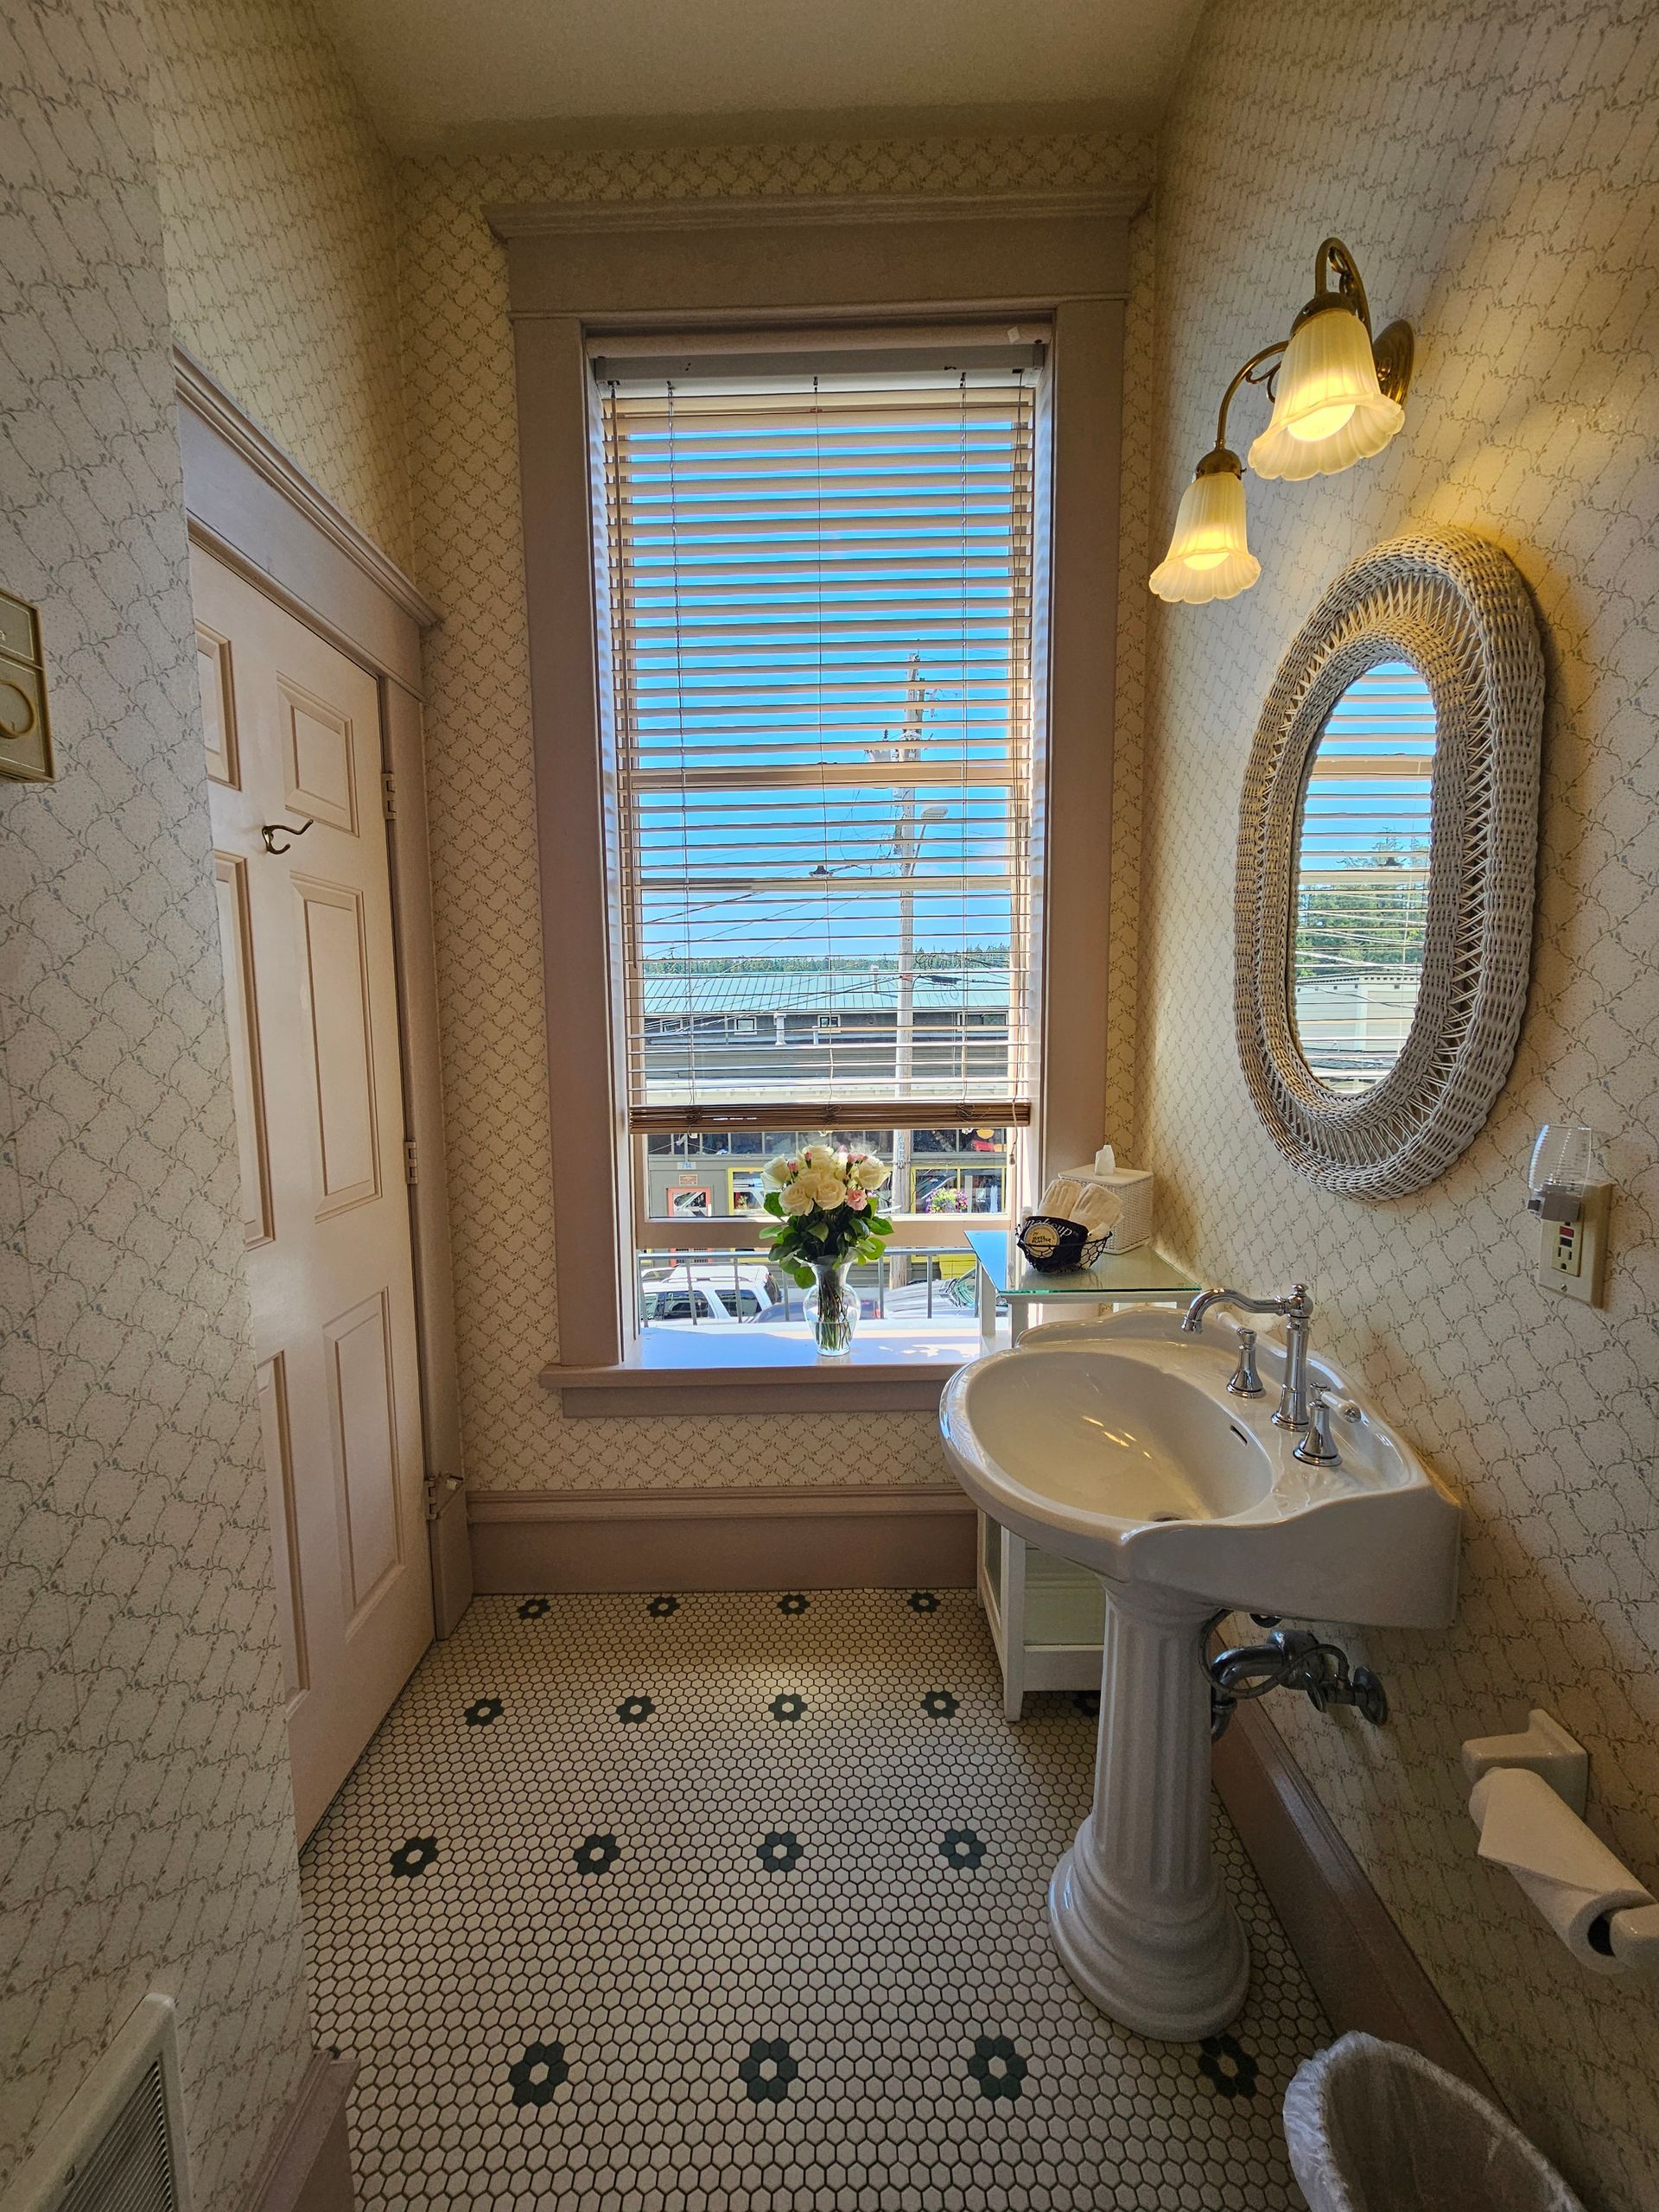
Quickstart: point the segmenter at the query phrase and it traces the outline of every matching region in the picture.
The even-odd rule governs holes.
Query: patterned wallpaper
[[[947,1478],[931,1416],[895,1415],[880,1423],[880,1450],[851,1452],[833,1420],[568,1421],[535,1378],[556,1341],[548,1117],[512,351],[503,257],[479,211],[497,200],[1034,188],[1144,181],[1151,172],[1146,142],[1078,138],[779,146],[406,163],[403,174],[404,345],[416,522],[416,576],[447,619],[429,642],[428,760],[461,1385],[468,1479],[479,1489],[522,1489],[930,1483]],[[1125,636],[1144,636],[1138,594],[1126,598]],[[1124,887],[1114,904],[1128,926],[1132,899]],[[1149,266],[1144,231],[1138,233],[1136,266]]]
[[[0,582],[41,604],[60,774],[50,788],[0,782],[0,1083],[8,1108],[0,1166],[0,2183],[149,1986],[170,1990],[180,2004],[185,2101],[200,2205],[232,2206],[308,2059],[301,1927],[265,1500],[235,1209],[235,1155],[152,146],[141,99],[148,48],[138,12],[122,0],[44,0],[12,16],[0,50]]]
[[[410,490],[398,356],[397,273],[392,166],[310,0],[147,0],[151,48],[151,92],[174,334],[360,527],[402,565],[410,558]]]
[[[1659,2156],[1659,1995],[1578,1970],[1503,1877],[1477,1865],[1458,1764],[1459,1743],[1548,1707],[1592,1751],[1592,1821],[1650,1884],[1659,1883],[1659,797],[1654,671],[1659,664],[1659,23],[1646,0],[1414,0],[1403,9],[1310,11],[1297,0],[1219,0],[1204,22],[1160,156],[1157,310],[1166,411],[1153,520],[1165,532],[1227,376],[1307,295],[1313,246],[1333,230],[1357,251],[1376,306],[1414,320],[1421,350],[1405,430],[1382,458],[1334,480],[1249,486],[1260,585],[1228,605],[1156,612],[1150,653],[1141,1123],[1175,1243],[1211,1276],[1262,1289],[1307,1274],[1320,1306],[1315,1332],[1462,1490],[1468,1514],[1461,1614],[1448,1635],[1340,1633],[1389,1682],[1396,1715],[1385,1732],[1294,1708],[1281,1717],[1301,1761],[1522,2120],[1600,2212],[1649,2207]],[[1531,1001],[1515,1071],[1483,1137],[1438,1185],[1408,1200],[1370,1208],[1322,1195],[1282,1166],[1250,1112],[1230,1033],[1230,901],[1236,800],[1256,711],[1288,639],[1343,562],[1403,528],[1452,521],[1486,532],[1512,553],[1534,592],[1551,643],[1539,905]],[[1611,1133],[1617,1180],[1610,1305],[1597,1312],[1535,1288],[1524,1174],[1535,1128],[1549,1118],[1585,1118]],[[1253,435],[1259,402],[1245,401],[1236,443]]]
[[[1141,940],[1146,775],[1147,660],[1153,602],[1146,588],[1142,549],[1147,541],[1154,474],[1155,213],[1150,206],[1132,219],[1129,230],[1129,292],[1125,312],[1120,544],[1108,915],[1109,946],[1106,1132],[1122,1165],[1141,1165],[1135,1055],[1139,1030],[1141,954]]]

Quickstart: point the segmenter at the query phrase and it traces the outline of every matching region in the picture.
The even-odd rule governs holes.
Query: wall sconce
[[[1401,429],[1414,354],[1411,326],[1396,320],[1373,339],[1368,299],[1354,258],[1339,239],[1328,237],[1315,255],[1315,295],[1295,318],[1290,336],[1255,353],[1230,380],[1220,404],[1216,446],[1202,461],[1181,499],[1169,552],[1148,579],[1151,590],[1164,601],[1198,603],[1236,596],[1257,581],[1261,565],[1248,550],[1243,464],[1227,445],[1228,410],[1242,385],[1265,385],[1274,403],[1271,420],[1249,448],[1249,466],[1259,477],[1297,481],[1340,471],[1381,451]]]

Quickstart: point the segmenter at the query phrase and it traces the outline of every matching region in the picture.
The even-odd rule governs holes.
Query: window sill
[[[922,1324],[865,1325],[845,1360],[821,1360],[802,1325],[772,1328],[760,1323],[722,1329],[646,1330],[626,1360],[607,1366],[548,1366],[539,1376],[544,1388],[563,1393],[565,1417],[783,1414],[830,1410],[871,1412],[934,1411],[944,1382],[979,1350],[977,1334],[968,1328],[944,1330]]]

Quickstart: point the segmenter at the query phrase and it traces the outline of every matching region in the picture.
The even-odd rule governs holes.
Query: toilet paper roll
[[[1630,1969],[1611,1954],[1608,1923],[1614,1912],[1654,1903],[1650,1895],[1537,1773],[1517,1768],[1495,1768],[1484,1776],[1470,1796],[1469,1808],[1480,1830],[1479,1856],[1509,1870],[1546,1921],[1582,1964],[1599,1973],[1617,1974]]]

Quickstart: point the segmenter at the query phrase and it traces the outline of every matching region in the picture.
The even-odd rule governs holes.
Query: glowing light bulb
[[[1148,579],[1151,590],[1164,601],[1197,604],[1233,597],[1250,587],[1260,575],[1260,565],[1248,550],[1245,499],[1240,465],[1235,454],[1220,450],[1208,457],[1182,495],[1168,554]]]
[[[1332,302],[1297,324],[1279,367],[1272,419],[1249,450],[1249,466],[1262,478],[1299,480],[1318,474],[1336,473],[1381,451],[1402,425],[1403,410],[1380,390],[1370,334],[1358,316],[1333,296]]]

